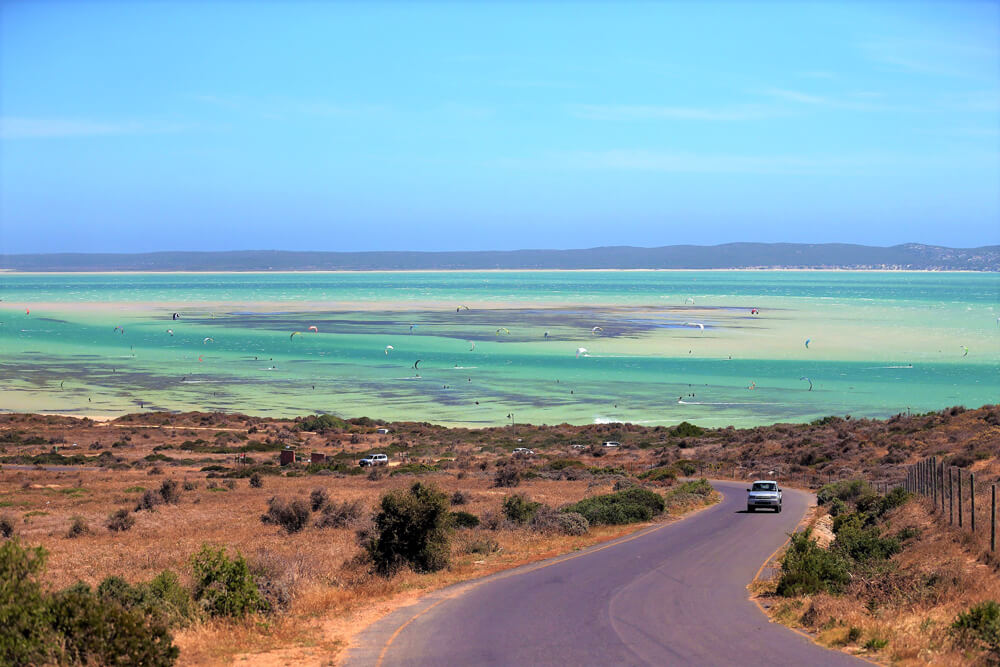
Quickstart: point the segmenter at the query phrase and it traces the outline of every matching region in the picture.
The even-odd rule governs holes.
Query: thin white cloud
[[[580,104],[569,107],[574,116],[590,120],[611,121],[680,120],[716,121],[729,122],[755,120],[785,115],[781,110],[763,105],[742,105],[727,107],[701,107],[642,105],[609,105]]]
[[[996,44],[978,44],[973,41],[965,43],[942,41],[885,38],[858,44],[859,48],[872,61],[896,70],[926,75],[965,79],[981,79],[987,76],[995,81],[996,64],[999,53]]]
[[[1000,164],[1000,154],[987,150],[963,151],[939,155],[905,154],[878,152],[836,155],[757,155],[700,153],[638,149],[613,149],[600,151],[577,151],[559,152],[525,158],[509,158],[490,162],[492,166],[515,169],[632,171],[699,174],[841,174],[846,170],[861,170],[894,168],[901,165],[931,169],[977,166],[996,169]]]
[[[52,118],[37,118],[6,116],[0,118],[0,140],[82,137],[149,134],[160,134],[184,130],[185,125],[142,121],[97,121],[86,119]]]

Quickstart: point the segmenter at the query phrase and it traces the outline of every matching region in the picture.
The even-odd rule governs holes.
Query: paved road
[[[418,604],[397,611],[360,633],[346,659],[348,665],[829,665],[861,665],[861,660],[818,647],[804,637],[780,625],[770,623],[747,595],[746,587],[764,561],[780,546],[802,517],[811,498],[806,492],[784,491],[784,512],[745,514],[745,483],[713,482],[725,500],[687,519],[582,552],[442,590],[422,598]]]

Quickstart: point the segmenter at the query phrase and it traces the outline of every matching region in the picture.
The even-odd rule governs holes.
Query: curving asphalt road
[[[812,497],[803,491],[784,490],[784,512],[745,514],[745,483],[713,482],[725,500],[681,522],[658,526],[621,540],[445,589],[424,597],[415,605],[398,610],[360,633],[346,659],[346,665],[764,665],[861,665],[860,659],[818,647],[805,637],[772,622],[748,598],[746,587],[763,563],[781,545],[803,515]]]

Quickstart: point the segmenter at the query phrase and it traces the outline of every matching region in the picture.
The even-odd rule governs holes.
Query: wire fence
[[[957,528],[972,542],[985,550],[995,553],[997,540],[997,483],[977,481],[974,473],[955,466],[947,466],[935,457],[930,457],[907,467],[903,483],[875,483],[877,491],[884,493],[896,486],[901,486],[907,491],[923,497],[928,501],[938,521]]]

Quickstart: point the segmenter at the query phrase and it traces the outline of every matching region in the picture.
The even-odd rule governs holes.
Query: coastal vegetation
[[[177,579],[160,615],[183,664],[227,662],[238,656],[274,651],[304,659],[309,650],[335,656],[358,628],[407,596],[610,539],[655,521],[670,520],[713,501],[715,495],[702,477],[776,477],[786,484],[817,488],[837,546],[825,550],[803,535],[795,537],[783,578],[780,606],[799,603],[797,624],[812,607],[820,625],[852,596],[862,580],[873,590],[913,575],[906,560],[939,541],[933,525],[918,519],[921,503],[895,495],[875,494],[867,482],[894,481],[905,465],[929,454],[974,468],[979,479],[997,479],[1000,407],[974,409],[957,408],[880,420],[831,417],[808,424],[784,424],[746,429],[612,424],[446,428],[424,423],[347,419],[312,431],[297,426],[311,419],[285,420],[216,413],[134,415],[108,422],[40,415],[0,415],[0,433],[21,433],[4,441],[0,493],[4,536],[26,548],[43,547],[48,554],[40,591],[49,596],[82,583],[95,591],[110,576],[137,590],[164,576]],[[972,554],[979,595],[963,596],[960,586],[970,580],[942,565],[932,591],[948,602],[947,614],[933,612],[935,635],[947,645],[980,652],[990,643],[990,607],[972,608],[993,600],[994,562]],[[863,617],[869,600],[860,597],[849,625],[836,627],[857,651],[887,641],[881,651],[894,655],[910,641],[886,625],[885,614]],[[356,461],[369,453],[389,454],[390,466],[360,468]],[[77,454],[64,443],[75,443],[89,460],[75,466],[65,461]],[[67,455],[56,464],[19,463],[52,454]],[[270,444],[265,451],[239,451],[253,441]],[[216,451],[182,449],[199,439]],[[279,456],[293,450],[296,461],[281,466]],[[517,446],[535,450],[532,456],[511,456]],[[610,439],[622,444],[613,450],[599,446]],[[954,554],[970,548],[955,538]],[[185,450],[198,458],[173,456]]]

